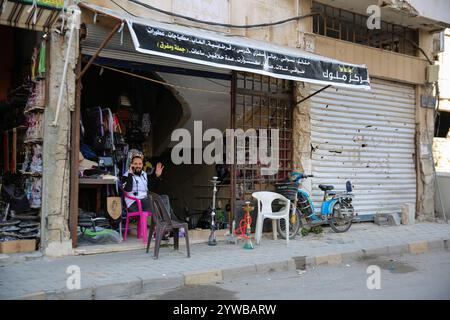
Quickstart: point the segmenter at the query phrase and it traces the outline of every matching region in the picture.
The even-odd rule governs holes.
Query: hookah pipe
[[[215,232],[216,225],[215,216],[215,211],[216,209],[215,207],[217,187],[218,180],[217,182],[218,177],[214,176],[212,182],[214,186],[213,191],[213,198],[211,214],[211,230],[208,241],[208,245],[213,246],[217,245],[217,242]]]
[[[249,239],[249,236],[247,236],[247,232],[248,226],[251,226],[252,220],[252,219],[249,213],[247,211],[244,216],[240,221],[239,226],[238,228],[234,230],[235,235],[237,236],[241,236],[245,239]]]
[[[244,217],[240,220],[239,227],[239,228],[235,230],[235,235],[238,236],[238,230],[241,234],[241,235],[246,241],[243,248],[246,249],[254,249],[254,247],[250,239],[251,233],[251,227],[252,219],[250,213],[250,211],[254,211],[254,207],[251,207],[249,201],[245,201],[245,206],[243,206],[245,213]]]

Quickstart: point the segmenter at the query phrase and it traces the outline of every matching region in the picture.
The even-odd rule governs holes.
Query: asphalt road
[[[283,272],[276,272],[239,278],[235,280],[210,285],[188,286],[175,290],[153,294],[147,294],[131,297],[132,299],[159,300],[230,300],[237,299],[262,300],[347,299],[355,300],[392,299],[408,300],[421,299],[450,299],[450,251],[436,251],[427,253],[415,255],[373,256],[337,265],[323,265],[302,270]]]

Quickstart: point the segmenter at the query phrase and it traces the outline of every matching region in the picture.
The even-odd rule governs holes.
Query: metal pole
[[[301,100],[296,102],[295,105],[297,105],[304,101],[321,92],[325,90],[330,87],[332,86],[330,85],[328,85],[315,92],[302,99]]]
[[[213,246],[217,244],[215,232],[216,226],[215,215],[215,204],[216,198],[217,186],[218,180],[217,182],[218,177],[214,176],[212,181],[213,183],[213,198],[211,214],[211,232],[208,241],[208,245]]]
[[[77,78],[78,81],[86,72],[93,62],[98,56],[103,49],[121,26],[123,22],[122,20],[121,22],[117,23],[109,34],[103,41],[92,57],[90,59]]]
[[[231,186],[230,190],[231,196],[230,206],[231,210],[231,221],[229,221],[230,233],[233,237],[233,224],[235,217],[235,202],[236,184],[235,180],[236,174],[236,167],[234,162],[234,158],[235,150],[231,150],[233,155],[233,160],[231,166],[231,177],[230,182]],[[236,94],[237,78],[236,73],[234,70],[232,74],[231,93],[231,129],[235,130],[236,124],[235,125],[236,108]],[[234,143],[231,144],[234,146]]]

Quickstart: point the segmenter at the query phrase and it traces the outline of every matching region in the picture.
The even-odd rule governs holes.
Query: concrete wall
[[[231,24],[239,25],[260,23],[280,20],[297,15],[298,5],[297,0],[248,0],[244,1],[238,0],[198,0],[194,1],[174,0],[139,0],[142,2],[160,9],[195,18],[201,20]],[[151,18],[159,21],[197,27],[210,30],[245,36],[251,38],[268,41],[272,41],[282,45],[296,46],[296,30],[297,26],[296,22],[291,22],[277,26],[251,29],[241,29],[235,28],[231,29],[192,22],[181,18],[173,17],[147,9],[143,7],[127,1],[117,0],[123,8],[138,16]],[[89,2],[121,12],[122,10],[112,2],[108,0],[94,0]]]
[[[318,35],[314,35],[315,39],[315,52],[321,55],[338,59],[348,62],[367,65],[370,77],[376,77],[388,80],[393,80],[415,84],[421,84],[425,82],[427,61],[423,58],[415,57],[370,47],[326,37]]]
[[[433,138],[433,152],[434,164],[436,168],[436,171],[446,172],[450,172],[450,138]]]
[[[444,43],[445,51],[439,54],[439,63],[440,67],[439,74],[439,87],[440,93],[439,110],[442,111],[450,112],[450,29],[445,29],[445,39]]]
[[[75,68],[78,55],[78,41],[72,41],[71,52],[64,90],[63,102],[60,111],[57,126],[51,125],[55,118],[56,107],[60,88],[68,37],[62,36],[52,32],[49,40],[50,52],[49,89],[49,100],[45,110],[44,131],[44,154],[43,158],[44,166],[42,198],[42,209],[41,213],[43,230],[41,238],[41,249],[47,256],[57,256],[68,255],[72,253],[72,246],[69,229],[69,192],[70,170],[70,110],[73,110],[75,103]],[[72,36],[78,40],[78,31]]]
[[[446,219],[450,219],[450,197],[447,196],[450,194],[450,172],[438,172],[436,173],[437,177],[437,183],[438,185],[437,194],[435,198],[436,216],[437,218]],[[444,218],[443,212],[445,212],[445,216]]]

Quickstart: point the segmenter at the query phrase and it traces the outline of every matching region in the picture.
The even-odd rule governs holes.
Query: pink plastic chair
[[[127,192],[123,191],[124,196],[129,199],[134,200],[136,201],[138,209],[138,211],[134,212],[129,212],[127,207],[126,212],[127,214],[126,219],[126,223],[124,237],[124,241],[126,241],[128,230],[129,222],[129,217],[140,216],[137,228],[137,237],[142,239],[143,243],[147,243],[148,236],[147,227],[147,218],[152,215],[152,213],[147,211],[143,211],[142,208],[141,200],[137,198],[132,196]]]

